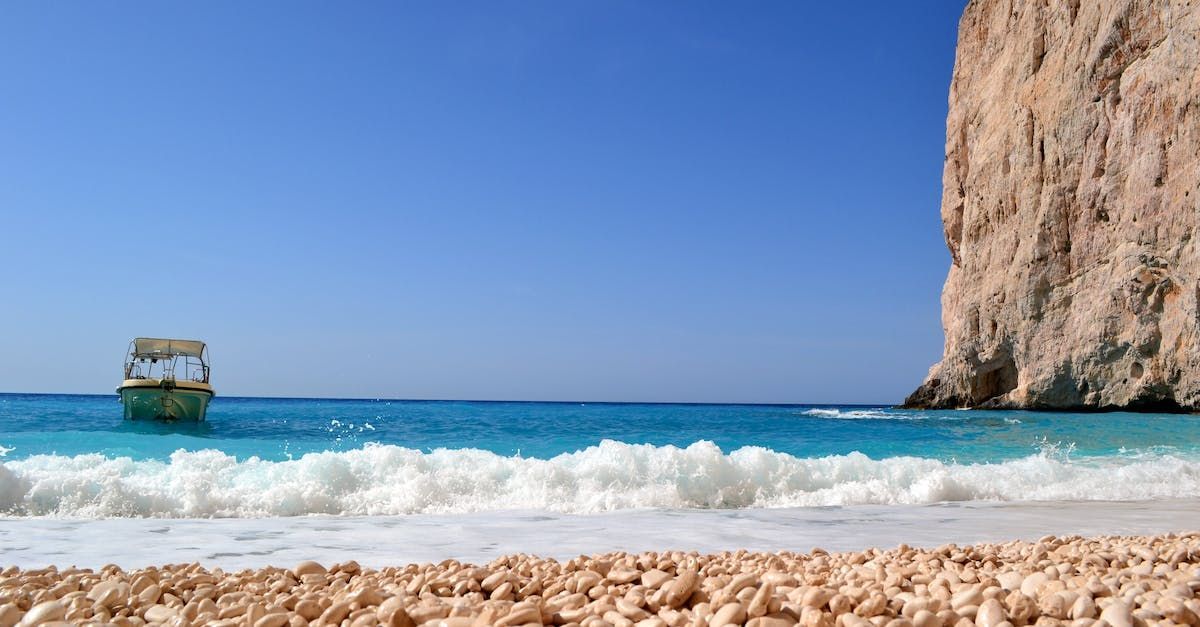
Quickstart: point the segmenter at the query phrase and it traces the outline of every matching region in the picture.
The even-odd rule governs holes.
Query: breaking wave
[[[801,412],[802,414],[815,417],[848,420],[862,420],[866,419],[883,420],[918,420],[927,419],[929,415],[909,414],[893,411],[887,411],[875,409],[858,409],[814,408]]]
[[[875,460],[858,453],[817,458],[801,458],[760,447],[746,447],[727,453],[711,442],[699,441],[685,448],[604,441],[599,445],[548,459],[509,457],[475,449],[440,449],[427,452],[390,445],[369,445],[352,451],[311,453],[287,462],[237,458],[216,450],[177,451],[166,461],[107,457],[97,454],[72,456],[40,455],[0,464],[0,511],[10,516],[119,517],[263,517],[314,514],[382,515],[536,509],[570,513],[585,513],[634,508],[732,508],[925,503],[984,500],[1135,500],[1200,496],[1200,462],[1166,454],[1075,460],[1050,446],[1034,456],[998,463],[962,464],[915,457],[897,457]]]

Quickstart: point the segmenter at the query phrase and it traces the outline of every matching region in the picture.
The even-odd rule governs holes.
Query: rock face
[[[969,407],[1200,410],[1200,282],[1200,260],[1195,239],[1200,212],[1200,0],[971,0],[961,19],[949,109],[941,214],[952,263],[943,291],[944,356],[905,404],[911,407]]]

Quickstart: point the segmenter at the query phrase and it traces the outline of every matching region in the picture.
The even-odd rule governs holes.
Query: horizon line
[[[218,395],[213,398],[252,400],[356,401],[384,402],[477,403],[562,404],[648,405],[738,406],[789,407],[896,407],[897,403],[842,403],[764,402],[728,402],[682,401],[605,401],[583,400],[523,400],[444,398],[398,398],[376,397],[331,397]],[[55,396],[120,397],[114,393],[42,392],[20,392],[0,391],[0,396]]]

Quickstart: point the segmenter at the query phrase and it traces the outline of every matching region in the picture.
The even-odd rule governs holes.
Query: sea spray
[[[0,464],[0,511],[12,516],[119,517],[261,517],[315,514],[380,515],[423,513],[464,513],[522,509],[582,513],[647,508],[725,509],[870,504],[921,504],[954,501],[1103,500],[1190,497],[1200,493],[1200,460],[1166,453],[1079,459],[1068,454],[1069,448],[1046,444],[1034,455],[996,463],[961,463],[908,456],[873,459],[860,453],[804,458],[761,447],[744,447],[728,452],[705,440],[684,447],[631,444],[606,440],[598,445],[544,459],[501,455],[477,449],[437,449],[425,452],[400,446],[371,444],[349,451],[310,453],[285,461],[239,458],[217,450],[177,451],[166,460],[136,460],[126,457],[37,455]]]

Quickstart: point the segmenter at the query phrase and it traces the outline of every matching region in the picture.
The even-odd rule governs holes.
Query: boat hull
[[[211,387],[206,384],[191,382],[169,382],[165,385],[159,380],[148,379],[126,380],[117,391],[124,406],[124,417],[128,420],[204,421],[209,402],[214,395]]]

